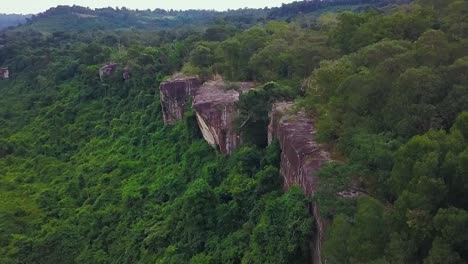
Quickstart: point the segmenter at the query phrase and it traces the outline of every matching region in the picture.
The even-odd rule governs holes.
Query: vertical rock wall
[[[164,82],[160,86],[160,97],[163,115],[164,123],[167,124],[173,124],[177,121],[182,119],[185,110],[187,105],[195,94],[201,85],[201,81],[195,77],[180,77]]]
[[[160,86],[160,94],[163,116],[165,124],[173,124],[182,118],[188,104],[192,99],[192,107],[196,114],[198,124],[205,140],[212,146],[219,149],[222,154],[229,154],[240,145],[240,136],[234,127],[234,120],[237,115],[237,109],[236,104],[241,93],[249,90],[255,85],[247,82],[234,84],[235,90],[230,90],[226,87],[226,83],[221,79],[208,81],[201,85],[202,81],[195,77],[180,77],[164,82]]]
[[[254,86],[250,83],[241,83],[239,91],[235,90],[227,90],[224,81],[218,80],[216,81],[208,81],[196,91],[193,101],[193,108],[196,113],[198,123],[204,137],[207,142],[214,147],[219,147],[220,152],[224,154],[229,154],[241,144],[239,132],[234,127],[233,123],[237,113],[236,103],[238,102],[240,93],[248,90]]]
[[[283,102],[274,104],[271,114],[271,121],[268,130],[268,137],[270,144],[273,139],[278,139],[282,151],[281,158],[280,172],[284,179],[284,188],[286,189],[295,184],[299,185],[308,196],[313,196],[317,190],[318,184],[318,173],[322,165],[330,160],[330,156],[323,146],[317,143],[314,139],[315,131],[314,120],[306,115],[302,112],[294,113],[290,113],[293,104],[288,102]],[[324,232],[324,225],[317,206],[312,205],[311,211],[316,222],[317,232],[313,242],[313,263],[321,263],[321,257],[322,243]]]

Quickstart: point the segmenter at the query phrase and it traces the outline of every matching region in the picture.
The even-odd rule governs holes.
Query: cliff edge
[[[241,144],[240,135],[238,131],[234,128],[234,121],[237,115],[237,108],[236,104],[239,100],[240,93],[250,90],[254,86],[253,83],[239,83],[236,90],[228,89],[226,83],[221,80],[213,80],[205,83],[196,93],[193,100],[193,109],[195,110],[198,123],[203,136],[208,143],[214,147],[219,147],[220,152],[224,154],[229,154]]]
[[[163,115],[164,123],[167,124],[173,124],[177,121],[182,119],[185,110],[187,105],[195,94],[203,82],[196,77],[191,76],[187,77],[185,76],[183,77],[177,77],[165,82],[161,83],[160,88],[160,97]]]
[[[281,156],[281,160],[280,173],[284,179],[284,188],[287,189],[296,184],[302,188],[306,195],[313,196],[317,190],[319,182],[318,174],[323,165],[331,160],[330,156],[323,145],[317,143],[314,137],[316,132],[314,119],[309,117],[303,112],[292,113],[293,102],[280,102],[273,105],[270,115],[270,123],[268,129],[268,139],[270,144],[274,139],[278,139],[282,151]],[[324,224],[317,207],[314,203],[311,207],[311,212],[314,217],[317,231],[313,240],[312,253],[313,263],[322,263],[321,258],[321,250],[324,234]]]

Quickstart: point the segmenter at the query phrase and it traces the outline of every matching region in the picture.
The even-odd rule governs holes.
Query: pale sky
[[[0,13],[12,13],[33,14],[45,11],[49,8],[59,5],[76,5],[93,8],[108,7],[122,7],[124,6],[131,9],[150,9],[152,10],[156,8],[182,10],[189,9],[214,9],[218,10],[235,9],[247,7],[254,8],[262,8],[266,6],[270,7],[275,6],[279,6],[283,3],[289,3],[295,0],[0,0]]]

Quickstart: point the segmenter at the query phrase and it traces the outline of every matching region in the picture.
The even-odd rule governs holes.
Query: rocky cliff
[[[236,102],[237,104],[240,94],[251,89],[255,84],[246,82],[229,85],[221,79],[207,81],[202,85],[202,81],[195,77],[177,77],[165,82],[160,85],[160,94],[163,116],[165,124],[172,124],[181,119],[188,103],[192,101],[192,107],[195,112],[199,126],[205,140],[212,146],[219,149],[222,154],[230,154],[241,143],[239,133],[234,127],[234,120],[237,114]]]
[[[268,137],[270,144],[273,139],[278,139],[282,151],[280,172],[284,179],[284,188],[286,189],[295,184],[299,185],[308,196],[313,196],[318,187],[318,173],[324,163],[330,161],[330,156],[323,146],[317,143],[314,138],[315,131],[314,120],[302,112],[294,113],[291,112],[293,104],[288,102],[281,102],[273,105],[271,116],[271,121],[268,130]],[[311,211],[316,222],[317,232],[313,244],[313,263],[321,263],[321,249],[324,232],[324,225],[317,206],[311,205]]]
[[[231,89],[222,79],[208,81],[201,85],[201,81],[195,77],[181,77],[162,83],[160,87],[161,101],[165,124],[171,124],[181,119],[188,103],[192,99],[192,107],[195,112],[198,124],[205,140],[212,146],[219,149],[222,154],[229,154],[241,144],[240,133],[234,128],[234,121],[237,115],[236,103],[238,102],[240,94],[251,89],[255,85],[251,83],[239,83]],[[293,103],[287,102],[280,102],[273,105],[270,115],[270,123],[268,129],[268,140],[270,144],[274,139],[278,139],[282,152],[281,157],[280,172],[284,180],[284,188],[287,189],[293,185],[299,185],[308,196],[313,196],[318,189],[318,173],[324,163],[330,161],[330,156],[324,147],[316,142],[314,138],[315,133],[314,120],[303,112],[292,112]],[[310,209],[316,222],[317,231],[312,245],[313,263],[321,263],[321,250],[324,233],[324,225],[317,206],[312,205]]]
[[[177,77],[165,82],[160,85],[160,97],[163,115],[163,117],[165,124],[173,124],[177,121],[182,119],[185,110],[187,105],[200,87],[201,82],[198,78],[194,77]]]
[[[205,83],[195,94],[193,101],[193,109],[195,110],[198,123],[204,137],[207,142],[214,147],[218,147],[221,153],[225,154],[229,154],[241,143],[239,133],[234,127],[233,122],[237,114],[236,104],[239,100],[239,96],[242,92],[247,91],[253,87],[253,83],[239,83],[236,90],[228,90],[224,81],[220,80],[213,80]]]

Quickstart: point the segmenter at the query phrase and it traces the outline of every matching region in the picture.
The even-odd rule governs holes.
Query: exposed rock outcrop
[[[293,104],[288,102],[274,103],[271,115],[271,121],[268,130],[268,137],[270,144],[273,139],[278,139],[282,151],[280,172],[284,179],[284,188],[286,189],[295,184],[299,185],[308,196],[313,196],[317,190],[318,186],[318,173],[323,164],[331,160],[329,154],[324,147],[316,142],[314,138],[315,131],[314,120],[302,112],[294,113],[290,113]],[[317,232],[313,246],[313,263],[321,263],[321,249],[324,232],[324,224],[317,207],[313,204],[311,210],[316,222]]]
[[[116,63],[110,62],[106,64],[99,69],[99,74],[101,81],[102,81],[104,77],[107,77],[113,74],[117,68],[118,65]]]
[[[165,82],[160,85],[160,97],[163,115],[164,120],[165,124],[173,124],[177,121],[182,119],[185,110],[187,105],[200,87],[201,82],[198,78],[194,77],[177,77]]]
[[[6,66],[5,68],[0,68],[0,79],[9,79],[9,70]]]
[[[101,82],[102,81],[106,78],[111,76],[118,70],[121,75],[123,79],[123,81],[126,81],[130,79],[131,75],[130,69],[129,67],[125,67],[123,68],[119,67],[119,64],[112,62],[108,62],[99,69],[99,74]]]
[[[208,81],[201,85],[201,81],[195,77],[177,77],[160,85],[161,101],[165,124],[171,124],[181,119],[188,103],[192,100],[192,107],[195,111],[198,124],[205,140],[212,146],[218,148],[222,154],[231,154],[241,143],[240,135],[234,126],[234,121],[237,115],[237,109],[236,104],[241,93],[248,91],[254,87],[254,83],[240,83],[232,86],[236,89],[229,89],[228,85],[221,79]],[[287,102],[273,104],[268,131],[268,140],[270,144],[274,139],[278,139],[282,152],[281,157],[280,172],[284,179],[284,188],[287,189],[296,184],[300,186],[308,196],[313,196],[318,189],[318,174],[324,163],[329,162],[330,157],[324,146],[317,143],[314,138],[315,133],[314,120],[303,112],[291,113],[293,103]],[[321,250],[324,231],[324,224],[316,205],[312,205],[310,209],[316,222],[317,232],[312,245],[313,251],[313,263],[321,263]]]
[[[212,146],[219,149],[222,154],[230,154],[240,143],[240,137],[239,132],[235,131],[233,122],[237,113],[236,104],[241,93],[249,90],[255,85],[252,83],[244,82],[235,84],[232,89],[221,79],[208,81],[201,85],[203,82],[196,77],[181,76],[183,77],[176,77],[168,81],[164,82],[160,85],[160,95],[163,114],[165,124],[172,124],[181,119],[188,104],[192,99],[192,107],[196,114],[198,124],[205,140]]]
[[[239,132],[234,129],[233,122],[237,113],[236,104],[238,102],[240,93],[247,91],[253,87],[254,83],[238,83],[238,90],[227,90],[225,81],[220,80],[215,81],[208,81],[196,91],[193,101],[193,107],[196,113],[198,123],[204,137],[207,142],[214,147],[219,147],[220,152],[224,154],[230,154],[241,143]]]

